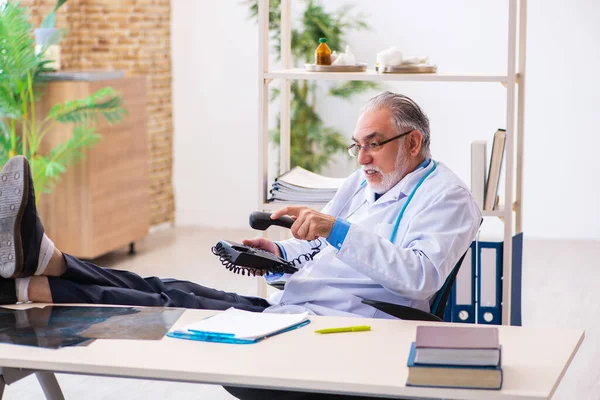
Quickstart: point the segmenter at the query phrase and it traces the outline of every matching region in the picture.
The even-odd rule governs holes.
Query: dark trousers
[[[155,277],[143,278],[132,272],[99,267],[93,264],[65,254],[67,272],[60,277],[48,277],[53,302],[60,303],[118,304],[123,305],[165,307],[179,307],[183,308],[224,310],[233,307],[249,311],[260,312],[269,306],[268,302],[261,298],[241,296],[234,293],[229,293],[209,288],[187,281],[182,281],[171,279],[163,279]]]
[[[116,304],[121,305],[166,307],[179,307],[183,308],[224,310],[231,307],[254,312],[261,312],[270,305],[262,298],[242,296],[205,287],[192,282],[154,277],[143,278],[133,272],[104,268],[65,254],[67,270],[61,277],[48,277],[53,303],[62,303]],[[323,394],[225,387],[227,391],[239,399],[248,400],[275,400],[279,399],[302,400],[353,400],[366,399],[365,397],[343,396],[333,396]]]

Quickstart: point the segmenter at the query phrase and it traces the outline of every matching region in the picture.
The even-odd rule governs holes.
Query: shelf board
[[[482,213],[484,217],[487,216],[491,216],[504,217],[505,215],[505,210],[503,209],[498,209],[494,210],[483,210]]]
[[[266,202],[262,204],[262,211],[272,212],[281,208],[288,206],[305,206],[317,210],[321,210],[327,203],[309,204],[300,204],[277,202]],[[498,209],[494,210],[486,210],[482,211],[483,216],[489,216],[504,217],[505,213],[504,209]]]
[[[348,80],[371,81],[426,81],[449,82],[492,82],[507,83],[509,80],[508,75],[467,74],[447,73],[400,74],[379,73],[369,69],[365,72],[309,72],[302,69],[286,69],[267,72],[263,75],[265,79],[282,79],[305,80]]]
[[[327,204],[325,203],[301,204],[297,204],[284,202],[267,202],[262,204],[262,210],[267,212],[271,212],[287,206],[305,206],[319,211]]]

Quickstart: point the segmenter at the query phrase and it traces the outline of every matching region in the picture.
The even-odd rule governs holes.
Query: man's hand
[[[242,241],[242,244],[251,247],[264,250],[272,253],[280,257],[282,257],[281,251],[277,245],[273,242],[267,239],[260,237],[252,239],[247,239]]]
[[[295,221],[291,228],[293,236],[298,239],[309,240],[314,240],[318,237],[322,237],[327,238],[330,234],[336,220],[336,218],[330,215],[321,213],[307,207],[295,206],[290,206],[279,209],[271,215],[271,219],[275,219],[285,215],[292,217]]]

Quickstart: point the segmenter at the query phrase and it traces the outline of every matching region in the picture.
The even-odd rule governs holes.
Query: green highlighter
[[[315,333],[324,334],[334,333],[353,332],[370,331],[372,327],[368,326],[350,326],[350,327],[328,328],[327,329],[315,330]]]

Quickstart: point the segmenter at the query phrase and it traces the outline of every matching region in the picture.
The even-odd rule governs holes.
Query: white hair
[[[431,157],[430,150],[430,135],[429,120],[427,116],[415,102],[407,96],[386,91],[372,98],[361,108],[360,113],[361,117],[366,112],[375,111],[386,108],[389,109],[392,115],[392,124],[396,129],[398,134],[410,129],[419,130],[422,135],[422,143],[420,155],[426,158]]]

